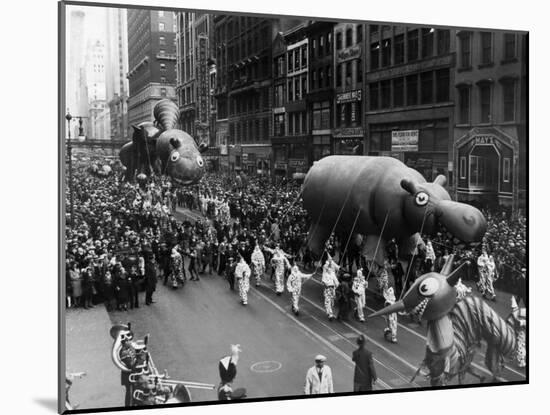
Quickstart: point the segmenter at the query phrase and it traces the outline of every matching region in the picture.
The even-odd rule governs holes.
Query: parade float
[[[469,373],[483,382],[485,378],[473,370],[472,365],[476,352],[486,344],[484,355],[485,365],[492,375],[492,382],[502,381],[501,374],[506,359],[513,359],[518,367],[526,367],[526,308],[520,308],[513,297],[511,313],[505,321],[500,315],[482,299],[474,296],[468,295],[463,298],[457,294],[456,286],[459,280],[459,267],[453,270],[454,255],[450,255],[440,273],[430,272],[417,279],[402,299],[370,315],[369,318],[405,311],[419,320],[427,321],[427,340],[425,357],[415,375],[427,369],[426,375],[432,386],[445,386],[457,376],[459,385],[463,383],[465,375]]]
[[[133,181],[135,175],[143,174],[149,177],[153,175],[167,175],[174,184],[182,186],[198,183],[205,172],[205,162],[200,154],[208,149],[206,142],[198,145],[193,137],[183,131],[176,128],[179,115],[179,110],[176,104],[168,99],[163,99],[156,104],[153,113],[155,122],[145,122],[133,127],[132,141],[124,144],[120,151],[119,156],[122,163],[126,168],[125,181]]]
[[[458,247],[473,247],[480,244],[486,230],[486,220],[480,211],[471,205],[453,201],[445,188],[446,178],[440,174],[431,184],[417,171],[408,167],[399,160],[389,157],[347,156],[328,156],[314,163],[306,176],[302,191],[303,203],[310,217],[311,225],[308,234],[308,248],[317,256],[322,255],[327,240],[333,232],[351,236],[359,234],[363,237],[362,255],[381,266],[384,262],[386,242],[394,238],[399,246],[399,254],[402,259],[409,258],[421,242],[420,235],[434,235],[440,232],[446,233]]]

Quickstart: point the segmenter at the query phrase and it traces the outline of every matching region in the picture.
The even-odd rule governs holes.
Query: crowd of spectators
[[[108,175],[93,174],[89,167],[90,160],[80,158],[73,164],[74,218],[70,217],[68,208],[66,232],[67,306],[87,308],[104,301],[109,309],[125,310],[139,306],[140,292],[145,289],[148,293],[145,304],[153,302],[151,292],[158,276],[166,284],[174,273],[174,258],[178,253],[185,259],[182,271],[184,285],[190,275],[194,281],[205,272],[227,276],[230,259],[237,260],[241,254],[249,264],[255,245],[272,247],[276,245],[305,268],[311,270],[317,267],[306,246],[309,220],[300,200],[300,182],[283,180],[275,184],[268,178],[231,174],[207,173],[196,187],[175,188],[164,178],[128,183],[122,181],[123,172],[114,162]],[[514,292],[524,285],[526,254],[526,220],[520,215],[512,216],[506,212],[484,212],[488,220],[488,230],[483,246],[494,255],[498,274],[497,287]],[[466,262],[463,279],[477,280],[477,259],[481,248],[459,250],[443,235],[438,234],[429,241],[433,251],[419,250],[411,269],[403,271],[395,259],[395,243],[387,246],[389,262],[374,272],[378,278],[393,274],[405,287],[396,287],[397,295],[428,269],[440,269],[446,254],[455,253],[458,262]],[[345,249],[348,258],[342,264],[359,263],[360,247],[345,234],[328,240],[327,252],[337,259]],[[201,220],[176,220],[175,211],[178,206],[200,213]],[[270,259],[269,250],[264,250],[267,264]],[[70,201],[67,185],[67,207]]]

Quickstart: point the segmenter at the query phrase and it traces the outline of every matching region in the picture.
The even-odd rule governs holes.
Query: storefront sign
[[[336,103],[339,104],[350,102],[362,101],[362,90],[354,90],[352,91],[345,92],[343,93],[337,94],[336,99]]]
[[[226,145],[220,145],[220,155],[227,155],[228,153],[228,146]]]
[[[495,143],[495,137],[492,135],[478,135],[473,137],[474,143],[476,145],[494,145]]]
[[[362,138],[364,133],[362,128],[360,127],[352,127],[348,128],[334,129],[334,137],[337,138],[356,137],[360,137]]]
[[[357,45],[350,47],[343,50],[338,53],[338,58],[339,62],[341,62],[353,59],[358,58],[361,56],[361,47],[360,45]]]
[[[392,142],[391,151],[418,151],[419,130],[405,130],[401,131],[392,131]]]
[[[207,126],[209,122],[208,106],[209,94],[208,85],[209,81],[208,76],[207,53],[207,44],[208,38],[203,35],[199,35],[198,48],[199,53],[198,60],[198,91],[199,103],[198,108],[199,112],[198,117],[199,122]]]
[[[276,114],[280,114],[285,113],[285,107],[276,107],[278,108],[273,108],[273,113]]]
[[[289,167],[294,168],[306,167],[306,161],[302,159],[289,159],[288,163]]]
[[[274,164],[274,168],[277,170],[287,170],[288,165],[287,164],[286,162],[275,162]]]

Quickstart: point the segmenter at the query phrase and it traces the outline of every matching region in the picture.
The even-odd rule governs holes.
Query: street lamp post
[[[73,189],[72,166],[72,145],[70,133],[70,128],[71,128],[70,124],[72,117],[68,109],[65,117],[67,121],[68,125],[67,151],[68,155],[69,182],[70,212],[70,223],[72,227],[74,224],[74,212],[73,193]]]

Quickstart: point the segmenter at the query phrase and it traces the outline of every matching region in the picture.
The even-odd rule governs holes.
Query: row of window
[[[158,24],[158,28],[159,32],[162,32],[167,31],[166,27],[167,25],[163,22],[159,22]],[[172,32],[177,32],[177,27],[175,23],[172,26]]]
[[[450,30],[444,29],[423,28],[410,30],[406,32],[380,41],[374,42],[370,45],[370,69],[373,70],[393,65],[403,64],[405,61],[410,62],[426,58],[433,57],[435,52],[438,56],[450,53]]]
[[[269,140],[269,122],[267,118],[250,120],[229,123],[229,135],[231,144],[242,143],[247,143],[265,141]]]
[[[296,112],[277,114],[274,115],[274,136],[278,137],[288,135],[302,135],[308,133],[307,124],[307,115],[305,111],[300,112]],[[285,128],[288,121],[288,132]]]
[[[332,66],[325,66],[327,67],[322,67],[311,71],[311,80],[310,85],[312,90],[330,87],[332,86]]]
[[[307,84],[307,73],[303,73],[303,74],[295,76],[287,80],[287,98],[288,102],[296,101],[304,99],[308,91]]]
[[[476,187],[485,187],[496,186],[498,179],[498,168],[494,168],[495,166],[491,165],[491,160],[483,156],[471,155],[469,156],[470,166],[469,185]],[[511,158],[502,158],[502,181],[505,183],[510,183],[511,177]],[[467,179],[467,159],[465,156],[460,158],[459,174],[461,179]]]
[[[307,67],[308,59],[308,53],[307,44],[305,44],[300,47],[297,47],[287,52],[287,73],[291,74],[292,73],[298,71]],[[281,74],[276,74],[277,77]]]
[[[311,54],[313,58],[320,58],[329,55],[331,55],[332,51],[332,35],[329,31],[329,33],[319,35],[319,36],[310,38],[311,46]]]
[[[444,152],[448,151],[449,139],[449,124],[448,119],[439,119],[435,120],[431,119],[429,120],[401,122],[397,123],[373,124],[370,126],[369,139],[370,151],[376,152],[383,151],[391,151],[392,141],[392,131],[399,130],[403,131],[410,130],[418,130],[418,151],[423,152]]]
[[[447,67],[439,70],[422,72],[422,73],[371,83],[369,85],[370,110],[386,109],[414,105],[448,102],[450,98],[450,71]]]
[[[493,122],[493,102],[500,102],[502,106],[502,122],[511,122],[515,120],[516,88],[516,82],[512,80],[508,81],[500,82],[501,88],[495,88],[494,84],[490,82],[483,82],[478,84],[477,88],[465,85],[458,88],[458,116],[457,123],[462,124],[478,123],[488,124]],[[473,107],[472,102],[472,98],[477,98],[479,114],[472,114],[471,108]],[[500,97],[493,97],[493,93],[500,91]],[[472,96],[473,93],[477,93],[477,97]]]
[[[354,60],[338,64],[336,70],[336,86],[339,87],[345,86],[346,87],[352,87],[352,86],[362,82],[363,78],[362,61],[361,59],[356,59]],[[353,71],[356,77],[355,82],[353,82]],[[355,67],[355,72],[352,68]]]
[[[345,31],[345,33],[339,30],[336,34],[336,49],[339,50],[350,47],[361,42],[363,38],[363,26],[364,25],[360,24],[355,25],[355,29],[356,35],[354,40],[353,37],[353,27],[348,27]]]
[[[491,32],[478,32],[478,37],[472,32],[464,31],[459,33],[459,44],[458,48],[459,64],[459,68],[464,69],[468,69],[472,67],[473,63],[473,43],[476,37],[477,37],[479,54],[477,60],[481,66],[493,64],[495,60],[494,51],[495,35]],[[517,58],[517,35],[513,33],[504,33],[502,40],[503,43],[501,60],[505,62],[513,60]]]

